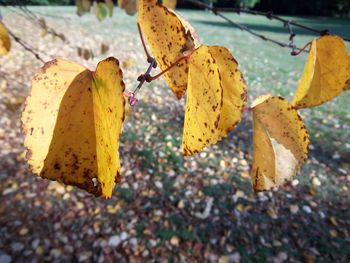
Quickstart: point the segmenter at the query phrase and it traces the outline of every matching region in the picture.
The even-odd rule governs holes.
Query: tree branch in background
[[[76,49],[77,49],[81,48],[77,46],[72,44],[66,37],[63,33],[57,33],[56,30],[49,26],[47,24],[45,20],[37,15],[36,12],[31,11],[28,7],[23,5],[23,2],[22,4],[18,4],[18,6],[10,6],[3,2],[3,0],[0,0],[0,6],[2,6],[6,8],[10,11],[22,17],[34,25],[39,27],[46,32],[46,33],[58,38],[64,42],[65,43]],[[27,47],[26,50],[30,49],[34,51],[34,48],[32,48],[26,43],[18,37],[17,37],[22,43],[23,44]],[[36,52],[37,54],[42,52]]]
[[[284,24],[288,24],[304,29],[304,30],[318,34],[321,36],[328,34],[333,34],[327,29],[318,29],[314,28],[304,25],[292,20],[288,20],[276,15],[275,15],[271,12],[264,12],[251,10],[243,8],[217,8],[218,11],[228,11],[235,12],[238,14],[243,13],[265,17],[270,20],[276,20],[281,22]],[[339,36],[342,37],[345,41],[350,42],[350,38],[347,38],[343,36]]]
[[[11,31],[8,28],[9,35],[19,44],[26,50],[34,55],[36,59],[40,60],[41,62],[45,63],[45,62],[36,51],[23,41],[18,37]]]
[[[228,8],[220,9],[211,6],[203,2],[196,0],[184,0],[190,3],[194,4],[199,7],[204,8],[210,10],[214,14],[218,16],[227,21],[227,22],[243,31],[245,31],[261,39],[275,44],[281,47],[286,48],[291,48],[292,50],[291,55],[295,56],[303,52],[308,52],[303,48],[297,48],[294,42],[294,37],[297,35],[292,31],[291,25],[304,29],[308,31],[316,33],[322,35],[330,34],[329,30],[320,30],[303,25],[291,20],[288,20],[275,15],[271,12],[266,12],[268,13],[258,11],[254,11],[246,9],[234,8]],[[284,26],[288,28],[290,34],[289,41],[291,41],[287,44],[258,33],[252,30],[246,26],[239,23],[235,22],[218,11],[230,11],[238,13],[245,13],[255,15],[264,16],[270,20],[274,19],[283,22]],[[350,41],[350,39],[340,36],[346,41]]]

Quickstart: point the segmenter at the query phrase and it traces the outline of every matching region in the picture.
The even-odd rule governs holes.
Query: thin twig
[[[292,49],[291,55],[293,55],[293,57],[296,53],[300,52],[296,50],[296,47],[295,40],[294,40],[296,35],[293,30],[292,26],[291,25],[289,20],[284,26],[288,28],[290,36],[289,39],[289,45]]]
[[[137,23],[139,35],[141,40],[144,51],[147,57],[147,60],[150,64],[151,57],[147,49],[143,36],[141,28],[139,23]]]
[[[299,54],[305,50],[306,50],[307,47],[311,45],[311,42],[308,42],[305,46],[298,51],[293,54],[294,56],[298,56]]]
[[[29,20],[38,25],[39,25],[39,27],[43,28],[42,22],[41,22],[39,17],[38,17],[30,10],[26,7],[23,7],[19,9],[24,13],[22,14],[27,15],[28,20]],[[65,38],[66,37],[62,38],[62,34],[58,33],[52,28],[47,25],[45,20],[45,28],[47,32],[47,33],[59,38],[64,42],[68,44],[70,44],[70,42]],[[76,48],[78,48],[77,46]]]
[[[216,15],[227,21],[229,23],[233,25],[243,31],[245,31],[265,41],[271,42],[284,48],[289,48],[294,49],[290,45],[271,38],[267,37],[264,35],[257,33],[246,26],[239,23],[235,22],[221,13],[214,7],[209,6],[205,3],[195,0],[185,0],[191,3],[195,4],[201,7],[209,9],[212,12]],[[295,47],[295,49],[300,51],[300,48]]]
[[[78,49],[80,47],[72,45],[69,40],[67,40],[65,36],[63,34],[59,33],[58,33],[52,28],[47,25],[45,19],[44,28],[42,22],[42,18],[38,17],[33,11],[29,10],[26,6],[22,5],[17,6],[19,7],[15,7],[4,5],[8,10],[21,16],[30,22],[34,24],[39,26],[40,28],[45,29],[47,33],[55,37],[59,38],[64,42],[72,46],[73,47]],[[0,6],[2,2],[0,0]],[[19,11],[15,10],[17,8]]]
[[[35,51],[25,43],[11,31],[9,29],[8,31],[10,36],[19,44],[26,50],[34,55],[36,59],[40,60],[42,63],[46,63],[45,62],[36,51]]]
[[[177,59],[174,63],[167,68],[161,72],[157,74],[154,76],[150,76],[145,80],[148,82],[149,82],[153,81],[157,79],[163,75],[171,69],[178,65],[179,62],[185,59],[190,58],[188,57],[192,54],[188,54],[188,55],[181,56],[181,57]]]
[[[133,93],[135,96],[141,88],[144,83],[146,82],[150,82],[149,80],[151,71],[157,66],[157,63],[155,59],[151,57],[151,62],[149,62],[149,66],[145,73],[139,76],[138,81],[140,82],[139,84]]]
[[[216,15],[220,17],[241,30],[249,33],[263,40],[276,44],[281,47],[287,48],[291,48],[293,50],[292,55],[302,52],[308,52],[304,50],[306,49],[296,47],[292,45],[292,41],[288,44],[279,41],[268,37],[264,35],[257,33],[246,26],[239,23],[235,22],[218,11],[224,9],[219,9],[215,7],[212,7],[205,3],[197,0],[184,0],[200,7],[205,8],[209,10]],[[280,21],[284,23],[285,26],[287,24],[292,25],[323,35],[330,33],[328,30],[319,30],[302,25],[294,21],[290,21],[274,15],[270,12],[266,13],[257,11],[252,11],[244,9],[231,8],[227,8],[223,10],[230,10],[238,13],[243,12],[250,14],[258,15],[262,15],[270,19],[275,19]],[[343,37],[344,41],[349,41],[349,39]]]
[[[307,31],[312,32],[318,34],[322,36],[328,34],[333,34],[327,29],[318,29],[307,26],[299,23],[293,20],[288,20],[276,15],[275,15],[271,12],[264,12],[246,9],[238,8],[218,8],[215,10],[222,11],[226,11],[235,12],[239,14],[242,13],[261,16],[265,17],[270,20],[276,20],[281,22],[284,24],[288,23],[293,26],[301,28]],[[343,36],[339,36],[342,37],[345,41],[350,42],[350,38],[347,38]]]
[[[80,47],[73,44],[67,39],[65,35],[58,33],[51,27],[47,25],[45,19],[44,27],[41,18],[37,17],[34,12],[30,10],[26,7],[14,8],[16,7],[5,6],[8,10],[17,14],[21,16],[29,22],[41,28],[46,30],[47,34],[49,34],[53,36],[58,38],[65,43],[76,49],[79,49]],[[1,2],[1,0],[0,0],[0,4]]]
[[[147,61],[149,64],[149,66],[145,73],[140,75],[137,80],[139,81],[139,83],[135,90],[132,92],[125,92],[124,95],[129,98],[128,99],[129,105],[133,107],[134,106],[136,105],[138,101],[136,97],[137,94],[140,90],[145,82],[152,82],[150,74],[152,70],[153,69],[157,67],[157,64],[156,59],[151,56],[147,49],[146,44],[144,40],[141,28],[139,24],[140,23],[137,23],[139,35],[141,40],[144,51],[147,57]]]

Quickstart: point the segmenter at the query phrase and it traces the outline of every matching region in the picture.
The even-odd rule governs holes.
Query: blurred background
[[[267,11],[273,10],[276,14],[297,15],[327,16],[348,16],[350,11],[350,1],[346,0],[296,0],[292,1],[288,0],[220,0],[222,1],[214,0],[212,1],[208,0],[203,1],[203,2],[220,7],[242,7],[253,8],[254,10]],[[18,0],[9,0],[5,2],[17,4],[20,2],[29,5],[74,5],[75,1],[73,0],[26,0],[22,1]],[[198,8],[198,7],[183,0],[177,0],[177,8]]]
[[[349,207],[350,167],[350,96],[349,91],[322,106],[299,111],[309,131],[311,143],[309,159],[295,179],[278,190],[257,194],[253,192],[249,173],[252,161],[252,126],[250,113],[245,113],[243,120],[227,138],[192,157],[182,157],[181,142],[185,100],[177,101],[162,78],[142,88],[137,106],[133,108],[125,123],[120,148],[122,167],[122,183],[115,188],[112,199],[106,200],[94,197],[79,189],[35,177],[30,172],[25,161],[20,119],[26,97],[29,93],[31,78],[43,63],[12,39],[12,48],[9,54],[0,58],[0,263],[15,262],[306,262],[350,262],[350,211]],[[137,84],[137,78],[148,66],[137,31],[137,16],[128,16],[116,6],[112,17],[99,22],[92,13],[78,17],[72,1],[58,0],[0,1],[0,12],[6,27],[45,61],[58,57],[77,62],[93,70],[99,61],[109,56],[117,57],[121,61],[127,90],[133,91]],[[194,26],[203,42],[227,47],[237,59],[248,83],[250,104],[257,96],[270,92],[275,95],[282,95],[291,101],[308,55],[290,56],[290,50],[264,41],[234,27],[209,12],[200,10],[185,1],[178,1],[178,12]],[[214,1],[213,5],[220,7],[247,7],[255,10],[270,11],[308,26],[329,31],[350,38],[349,0],[325,0],[291,1],[253,0],[248,1]],[[289,31],[279,21],[271,21],[263,17],[225,12],[226,16],[266,36],[288,43]],[[294,28],[296,45],[301,47],[318,36],[305,30]],[[25,8],[9,4],[25,4]]]

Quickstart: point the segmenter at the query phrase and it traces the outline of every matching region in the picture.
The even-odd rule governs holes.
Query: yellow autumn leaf
[[[55,35],[64,42],[66,41],[66,38],[64,34],[62,33],[58,33],[60,34]]]
[[[106,43],[101,43],[100,50],[101,55],[102,55],[106,54],[109,50],[109,45]]]
[[[29,165],[34,173],[43,177],[79,187],[98,196],[111,197],[114,183],[120,181],[120,167],[118,150],[121,131],[124,118],[124,107],[125,103],[123,95],[124,85],[118,60],[114,58],[108,58],[99,63],[94,73],[82,66],[65,60],[54,60],[46,64],[33,78],[31,92],[27,99],[25,109],[22,115],[23,128],[25,135],[25,140],[24,144],[27,149],[27,156]]]
[[[130,69],[134,67],[135,61],[132,57],[128,56],[130,57],[128,57],[123,61],[121,65],[123,69],[127,69],[126,70]]]
[[[5,55],[10,51],[11,47],[11,43],[8,30],[7,29],[4,24],[0,21],[0,55]]]
[[[88,49],[86,49],[85,48],[84,53],[83,55],[84,59],[89,60],[90,58],[93,59],[94,55],[93,56],[92,50]]]
[[[310,52],[307,59],[305,67],[292,103],[295,108],[305,108],[320,105],[336,97],[342,92],[350,87],[350,59],[344,40],[336,36],[329,35],[327,36],[323,36],[318,39],[313,40],[311,45]]]
[[[77,9],[77,11],[76,12],[78,16],[82,16],[84,13],[83,7],[83,3],[82,0],[76,0],[75,2]]]
[[[77,53],[79,57],[82,57],[83,55],[83,48],[79,47],[77,49]]]
[[[220,115],[220,119],[218,129],[218,133],[219,139],[224,137],[235,128],[238,123],[241,119],[243,110],[246,104],[247,96],[247,85],[243,76],[243,75],[239,69],[239,65],[228,49],[218,46],[210,46],[209,51],[218,67],[219,72],[220,76],[221,85],[223,89],[223,104]]]
[[[128,15],[132,15],[131,16],[137,13],[138,0],[118,0],[118,4],[119,8],[124,9]]]
[[[253,137],[254,151],[253,158],[254,156],[252,171],[252,183],[255,191],[259,191],[268,190],[276,186],[280,186],[286,181],[292,179],[302,164],[306,161],[308,153],[308,148],[309,140],[307,131],[301,118],[293,107],[284,98],[269,95],[265,95],[255,100],[252,105],[253,119],[253,129],[254,133]]]
[[[77,0],[75,1],[77,8],[77,15],[80,16],[84,15],[86,13],[90,12],[91,7],[91,3],[90,0]]]
[[[175,10],[176,8],[177,0],[163,0],[163,2],[162,2],[164,6],[166,6],[168,8]]]
[[[90,0],[82,0],[82,5],[84,12],[90,12],[91,7],[91,3]]]
[[[105,0],[106,5],[108,9],[109,17],[112,17],[113,15],[113,13],[114,5],[112,0]]]
[[[128,0],[125,6],[125,8],[124,8],[127,14],[132,16],[133,15],[137,13],[137,11],[138,1],[136,0]]]
[[[126,0],[118,0],[118,6],[120,9],[124,9],[125,8]]]
[[[142,30],[142,31],[161,70],[164,70],[168,68],[180,58],[192,51],[199,46],[199,42],[194,31],[186,21],[173,11],[169,10],[165,6],[158,4],[156,0],[140,0],[138,8],[138,21]],[[165,79],[171,89],[177,98],[180,99],[186,91],[188,78],[188,63],[186,60],[182,60],[173,68],[164,74]]]
[[[39,25],[41,28],[42,29],[47,31],[48,30],[46,22],[47,21],[43,18],[39,18],[38,23],[39,21]]]
[[[233,130],[241,118],[242,113],[246,100],[246,84],[241,73],[238,69],[238,64],[226,48],[217,46],[208,46],[202,45],[190,56],[189,61],[188,85],[182,147],[185,155],[191,155],[201,150],[205,147],[216,142],[226,136],[229,132]]]
[[[77,50],[78,57],[79,56],[85,59],[85,60],[89,60],[91,57],[91,59],[94,58],[94,54],[93,54],[92,50],[84,48],[78,47]]]

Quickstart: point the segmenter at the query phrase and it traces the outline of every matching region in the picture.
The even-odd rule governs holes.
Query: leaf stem
[[[301,48],[297,51],[292,52],[292,56],[296,56],[300,55],[303,51],[305,51],[306,48],[311,45],[311,42],[309,42],[302,48]]]
[[[147,57],[147,61],[150,63],[152,62],[151,60],[152,58],[149,53],[146,46],[143,36],[141,28],[139,23],[137,23],[139,35],[141,40],[144,51]]]
[[[220,12],[218,10],[216,7],[209,6],[209,5],[203,2],[196,0],[186,0],[186,1],[207,9],[211,11],[215,15],[220,17],[226,21],[230,24],[238,28],[243,31],[245,31],[265,41],[273,43],[281,47],[286,48],[290,48],[293,50],[300,50],[300,48],[291,45],[266,36],[255,31],[251,29],[247,26],[243,24],[238,23],[234,21]],[[291,25],[294,25],[294,23],[290,22]],[[269,18],[272,14],[269,13]],[[285,20],[286,23],[289,20]]]
[[[150,82],[157,79],[166,73],[173,68],[178,65],[178,63],[185,59],[186,59],[190,58],[188,57],[193,53],[182,56],[179,58],[171,65],[167,68],[156,75],[154,76],[149,76],[149,78],[145,81]]]
[[[150,74],[153,68],[155,68],[157,64],[156,60],[152,57],[150,57],[151,61],[148,68],[146,72],[138,77],[138,81],[140,82],[136,89],[134,90],[133,94],[136,95],[139,91],[144,83],[147,82],[151,82],[149,81],[148,81],[150,77]]]

